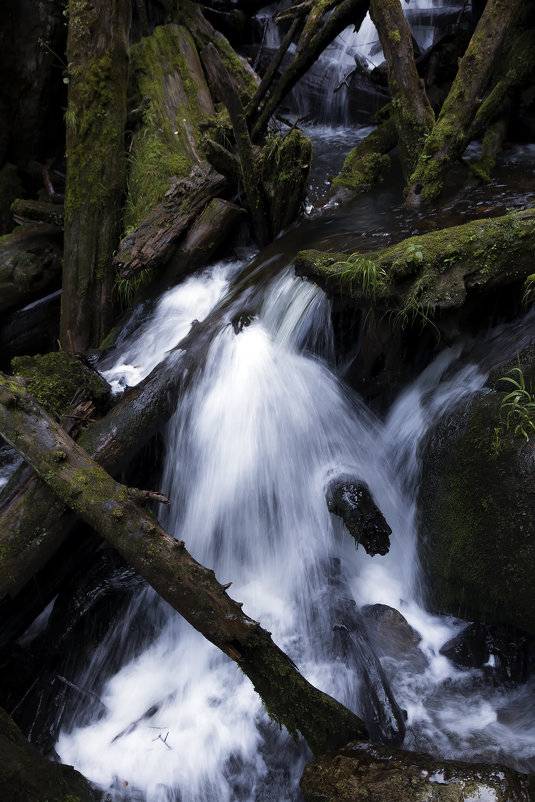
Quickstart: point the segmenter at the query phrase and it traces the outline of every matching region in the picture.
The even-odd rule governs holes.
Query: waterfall
[[[368,12],[358,32],[352,26],[348,26],[321,55],[291,93],[291,112],[301,119],[332,125],[347,125],[364,122],[371,111],[376,111],[389,100],[387,96],[378,92],[377,88],[370,80],[367,73],[382,63],[384,59],[377,31]],[[408,20],[415,42],[422,52],[431,46],[439,34],[454,26],[465,3],[458,0],[403,0],[402,5]],[[269,53],[275,52],[281,41],[280,31],[274,20],[275,15],[285,4],[278,3],[264,9],[257,15],[264,29],[262,47]],[[295,54],[295,45],[291,45],[287,59]]]
[[[351,605],[386,604],[400,611],[422,638],[412,657],[384,663],[398,702],[408,713],[407,745],[457,756],[500,754],[494,743],[513,744],[522,757],[529,753],[527,734],[498,721],[497,707],[522,707],[521,692],[492,688],[474,693],[478,671],[458,672],[438,650],[459,628],[458,622],[429,615],[421,606],[414,520],[417,444],[429,425],[453,401],[481,386],[484,377],[472,364],[452,371],[459,353],[447,348],[400,397],[385,421],[380,421],[342,384],[333,371],[328,302],[322,292],[285,271],[272,282],[258,315],[237,335],[231,326],[218,333],[167,428],[163,489],[172,501],[162,523],[203,563],[214,568],[220,582],[233,581],[231,595],[243,602],[246,612],[261,622],[309,680],[360,714],[365,693],[358,653],[342,649],[333,632],[342,616],[354,615]],[[251,685],[231,661],[200,636],[149,589],[141,590],[111,641],[125,654],[121,669],[103,683],[110,656],[103,642],[75,682],[99,698],[101,706],[78,710],[72,721],[65,721],[56,749],[64,762],[73,764],[116,800],[142,800],[146,802],[298,799],[297,781],[308,753],[268,720]],[[373,558],[356,548],[339,520],[328,512],[324,490],[332,477],[348,474],[365,480],[393,531],[389,555]],[[176,289],[163,298],[151,321],[125,343],[118,364],[125,364],[124,352],[148,364],[157,340],[164,351],[173,333],[163,328],[158,309],[179,305]],[[213,302],[214,279],[225,274],[223,266],[203,277]],[[205,313],[210,304],[201,292],[197,301]]]

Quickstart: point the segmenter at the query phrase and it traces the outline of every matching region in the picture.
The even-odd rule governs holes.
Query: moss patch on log
[[[40,754],[36,748],[29,743],[9,715],[0,708],[0,752],[2,756],[0,763],[0,785],[5,799],[11,802],[81,802],[95,802],[96,797],[86,779],[71,767],[50,762]]]
[[[42,355],[15,357],[12,361],[12,369],[15,374],[25,379],[28,392],[50,412],[59,418],[65,413],[76,393],[82,388],[86,391],[86,395],[101,407],[105,406],[110,396],[110,388],[103,378],[90,370],[81,362],[62,351]]]
[[[301,251],[295,261],[296,272],[314,279],[332,295],[341,295],[354,301],[358,307],[370,306],[370,295],[364,280],[365,275],[373,273],[382,280],[376,282],[372,302],[381,311],[392,314],[403,326],[416,318],[431,318],[436,311],[462,307],[468,292],[475,292],[506,285],[524,279],[532,272],[533,254],[535,243],[535,211],[526,210],[491,219],[481,219],[465,224],[410,238],[382,250],[365,254],[331,254],[319,251]],[[367,271],[363,271],[363,261],[367,266]]]
[[[135,83],[135,96],[138,103],[145,97],[150,98],[150,107],[144,112],[142,128],[134,136],[129,166],[129,190],[124,221],[126,230],[133,230],[150,211],[164,199],[172,178],[183,178],[189,175],[194,164],[201,160],[202,146],[201,123],[209,120],[214,112],[193,38],[186,29],[175,24],[157,27],[152,35],[143,39],[133,47],[131,53],[132,79]]]

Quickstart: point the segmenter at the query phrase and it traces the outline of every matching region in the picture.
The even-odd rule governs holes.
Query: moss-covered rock
[[[8,714],[0,708],[0,783],[2,798],[11,802],[94,802],[96,798],[87,780],[70,766],[66,766],[48,761],[29,743]]]
[[[428,755],[408,752],[379,746],[375,744],[356,742],[316,759],[305,767],[301,782],[301,789],[307,802],[416,802],[462,802],[470,800],[486,800],[490,802],[531,802],[534,782],[529,777],[503,767],[435,759]]]
[[[102,377],[88,368],[80,361],[61,351],[42,355],[15,357],[12,362],[13,372],[26,380],[28,392],[49,411],[58,417],[65,413],[76,393],[82,388],[85,392],[85,398],[91,398],[98,408],[104,409],[110,397],[110,387]]]
[[[535,484],[533,480],[535,468],[535,440],[527,441],[499,423],[502,393],[488,392],[477,394],[444,416],[427,437],[422,449],[422,479],[419,497],[420,517],[420,537],[433,607],[442,611],[492,623],[515,626],[535,634],[535,611],[533,604],[535,589]]]

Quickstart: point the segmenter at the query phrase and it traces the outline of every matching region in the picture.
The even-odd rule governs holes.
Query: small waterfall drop
[[[220,582],[233,581],[232,594],[268,630],[309,680],[361,714],[363,668],[357,651],[342,650],[332,630],[359,605],[386,604],[398,609],[422,638],[412,657],[382,661],[398,703],[408,711],[407,746],[453,756],[483,755],[496,760],[495,737],[516,747],[519,759],[528,758],[528,737],[498,720],[497,707],[522,708],[521,691],[475,690],[478,671],[459,672],[438,650],[459,628],[458,622],[429,615],[421,606],[414,523],[417,443],[430,424],[453,401],[481,386],[484,378],[473,366],[451,371],[458,353],[447,349],[398,400],[384,423],[375,418],[360,400],[349,393],[330,369],[332,344],[328,335],[329,306],[321,291],[285,272],[273,281],[258,315],[237,335],[230,326],[215,336],[204,364],[200,366],[168,427],[163,489],[172,500],[163,524],[204,564],[213,567]],[[199,635],[149,589],[140,591],[112,641],[121,643],[123,666],[103,683],[109,656],[103,643],[76,682],[100,699],[100,709],[83,708],[64,727],[56,747],[62,759],[78,768],[117,801],[168,802],[297,800],[297,782],[308,752],[269,722],[258,697],[233,663]],[[355,546],[339,520],[328,512],[324,492],[330,478],[346,473],[365,480],[393,531],[389,555],[371,558]],[[145,337],[149,351],[155,347],[151,337]]]

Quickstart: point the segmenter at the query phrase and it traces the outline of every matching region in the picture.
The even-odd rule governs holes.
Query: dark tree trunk
[[[209,640],[236,662],[253,683],[271,717],[295,735],[301,733],[315,755],[344,744],[353,738],[367,739],[367,731],[362,721],[345,707],[309,684],[299,673],[292,661],[274,644],[269,633],[242,611],[242,605],[232,600],[216,579],[214,572],[197,563],[187,551],[183,541],[177,541],[162,529],[153,516],[135,504],[125,486],[114,481],[23,389],[19,383],[0,375],[0,432],[60,498],[91,526],[96,529],[165,600]]]
[[[464,56],[461,60],[455,79],[431,133],[428,138],[410,180],[407,201],[410,205],[417,205],[422,201],[431,201],[440,194],[445,176],[452,162],[462,155],[470,137],[468,131],[481,103],[481,99],[490,79],[496,60],[506,36],[516,21],[524,4],[519,0],[488,0],[487,4]]]
[[[65,243],[60,337],[63,349],[81,351],[99,344],[110,328],[112,320],[112,293],[114,282],[113,254],[118,244],[121,210],[126,181],[124,138],[126,115],[130,14],[130,0],[93,0],[72,0],[69,4],[69,32],[67,54],[69,65],[69,93],[66,117],[67,131],[67,179],[65,205]]]
[[[401,6],[400,0],[371,0],[370,5],[371,17],[378,31],[387,66],[388,80],[393,110],[392,112],[398,135],[398,145],[405,181],[409,178],[415,167],[426,138],[432,128],[434,121],[434,114],[427,97],[423,83],[419,78],[415,63],[411,32]]]

